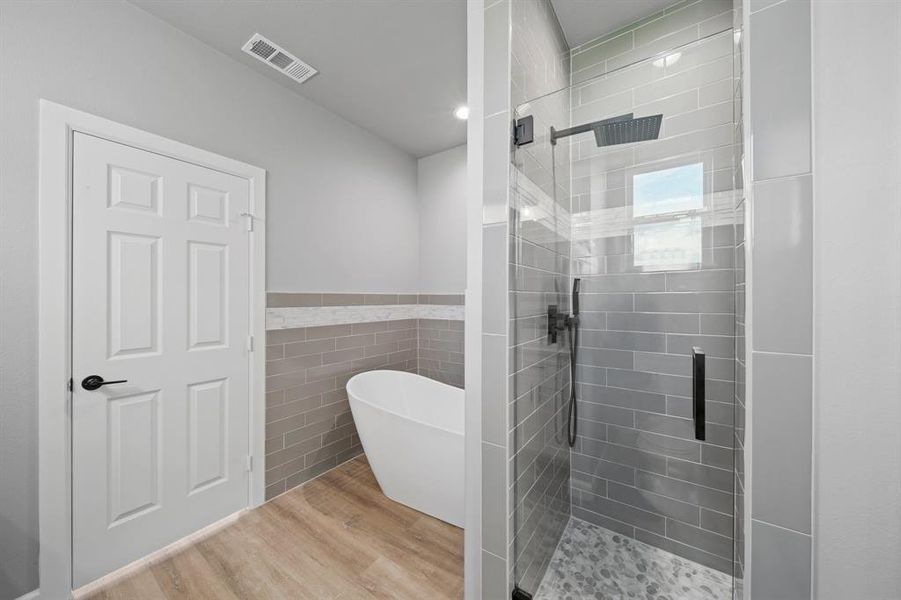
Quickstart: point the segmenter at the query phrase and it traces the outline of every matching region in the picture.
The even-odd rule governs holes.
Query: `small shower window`
[[[694,163],[671,168],[637,174],[632,177],[633,212],[634,266],[644,270],[682,270],[696,268],[702,263],[702,212],[704,208],[703,163]]]
[[[704,196],[703,187],[703,163],[696,163],[633,175],[633,217],[651,216],[702,209]]]

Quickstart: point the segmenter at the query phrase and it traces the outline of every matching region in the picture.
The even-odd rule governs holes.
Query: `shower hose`
[[[579,316],[575,315],[570,318],[569,336],[571,380],[568,413],[568,443],[571,448],[575,445],[577,430],[577,413],[576,390],[576,364],[578,344],[579,326]]]

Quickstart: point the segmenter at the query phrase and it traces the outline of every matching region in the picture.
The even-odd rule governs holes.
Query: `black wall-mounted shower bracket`
[[[557,342],[558,333],[564,330],[566,317],[565,313],[559,312],[557,305],[548,305],[547,310],[547,328],[548,344],[556,344]]]
[[[547,310],[547,325],[548,343],[553,345],[557,343],[559,333],[570,329],[576,325],[578,321],[578,316],[558,311],[557,305],[548,305]]]

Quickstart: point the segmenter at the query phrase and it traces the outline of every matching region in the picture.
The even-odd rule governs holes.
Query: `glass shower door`
[[[555,340],[548,339],[548,307],[563,315],[569,313],[571,300],[571,208],[569,147],[561,147],[557,153],[548,152],[550,127],[568,114],[569,93],[565,89],[540,103],[531,111],[536,141],[530,146],[524,146],[513,155],[510,254],[511,283],[510,292],[510,360],[513,372],[510,381],[510,418],[513,425],[512,498],[514,505],[512,522],[514,579],[521,589],[535,591],[571,515],[570,454],[566,436],[566,412],[570,386],[570,357],[565,333],[558,333]]]
[[[520,589],[541,598],[626,596],[632,590],[686,598],[685,586],[707,586],[715,598],[731,598],[733,486],[735,212],[732,35],[728,31],[529,102],[517,108],[517,118],[532,116],[535,140],[514,150],[511,320],[513,373],[513,579]],[[571,449],[567,443],[570,386],[568,345],[572,330],[560,330],[555,343],[548,336],[548,307],[570,313],[572,279],[581,279],[579,329],[575,376],[576,438]],[[659,132],[647,129],[649,123],[655,115],[662,115]]]

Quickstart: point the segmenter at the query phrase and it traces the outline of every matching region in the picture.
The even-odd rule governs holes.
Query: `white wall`
[[[815,281],[814,526],[814,596],[820,600],[901,597],[901,347],[901,114],[901,2],[860,1],[856,2],[813,2],[814,116]]]
[[[466,204],[467,184],[466,161],[467,153],[465,144],[418,160],[418,186],[420,206],[419,227],[420,242],[419,291],[427,293],[463,293],[466,283]]]
[[[483,185],[485,19],[484,0],[470,0],[467,4],[467,91],[470,116],[467,126],[467,161],[466,230],[467,236],[464,341],[465,431],[465,514],[464,537],[464,600],[477,600],[481,598],[482,580],[482,472],[481,461],[482,427],[482,220]]]
[[[0,3],[0,338],[0,598],[14,598],[37,587],[37,428],[36,424],[37,172],[38,98],[45,98],[268,169],[269,230],[268,285],[269,290],[398,292],[418,290],[419,226],[415,159],[396,148],[124,2],[5,2]]]

